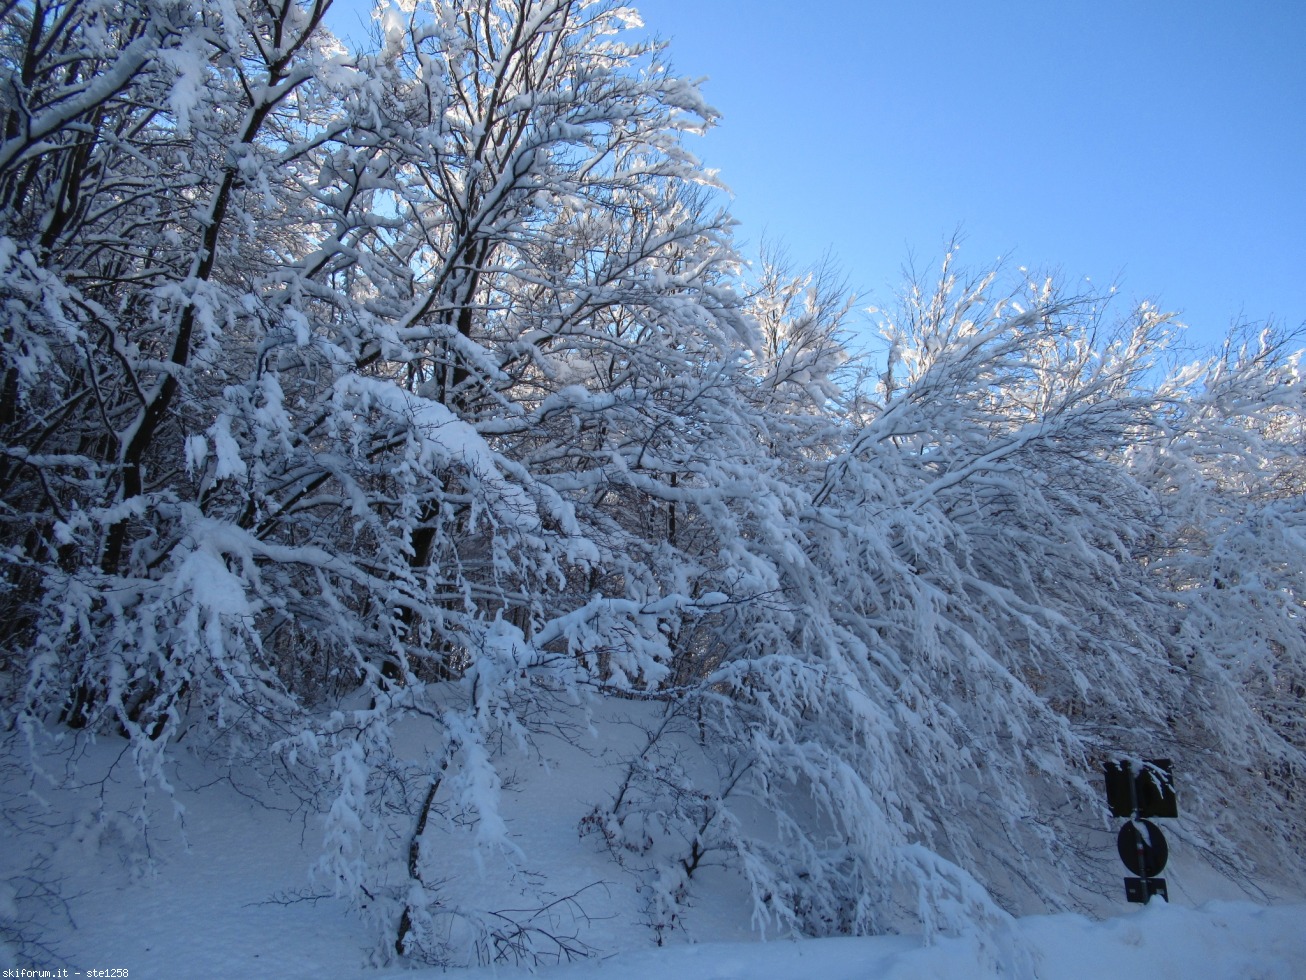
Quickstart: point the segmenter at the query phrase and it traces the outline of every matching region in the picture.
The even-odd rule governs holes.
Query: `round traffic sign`
[[[1117,841],[1119,855],[1128,869],[1140,878],[1150,878],[1159,874],[1164,868],[1168,859],[1168,845],[1160,829],[1149,820],[1142,819],[1125,823],[1120,830]]]

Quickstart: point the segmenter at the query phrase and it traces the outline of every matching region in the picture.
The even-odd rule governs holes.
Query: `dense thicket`
[[[324,872],[376,918],[383,950],[443,962],[469,955],[434,924],[441,800],[457,794],[477,817],[480,847],[502,841],[494,738],[550,722],[560,703],[634,696],[666,705],[612,800],[585,823],[642,877],[654,929],[672,928],[706,854],[747,877],[759,924],[811,934],[875,932],[919,916],[929,928],[955,926],[1027,901],[1061,907],[1091,875],[1068,841],[1101,817],[1096,766],[1109,755],[1173,755],[1215,862],[1242,848],[1276,869],[1300,869],[1306,656],[1303,632],[1302,386],[1296,353],[1271,331],[1179,371],[1165,354],[1174,328],[1148,307],[1109,320],[1109,306],[1061,295],[1054,283],[943,270],[882,322],[889,356],[873,370],[846,347],[849,300],[829,275],[743,268],[711,184],[680,141],[714,117],[692,85],[672,75],[630,11],[588,0],[469,0],[386,7],[374,49],[350,54],[321,27],[326,1],[201,4],[186,0],[12,0],[3,7],[0,173],[0,618],[4,725],[36,760],[54,731],[126,737],[143,776],[166,786],[166,763],[183,733],[243,765],[277,758],[329,814]],[[410,715],[428,735],[418,751],[395,735]]]

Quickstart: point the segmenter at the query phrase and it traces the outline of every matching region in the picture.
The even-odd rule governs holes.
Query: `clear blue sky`
[[[692,149],[732,187],[741,240],[755,245],[763,234],[784,243],[795,261],[814,262],[829,250],[868,304],[891,294],[910,255],[923,267],[938,257],[947,238],[960,227],[965,264],[980,266],[1005,253],[1015,264],[1060,270],[1072,282],[1090,277],[1094,288],[1118,283],[1124,299],[1150,298],[1184,313],[1195,342],[1214,342],[1236,318],[1297,326],[1306,322],[1306,2],[1299,0],[805,0],[633,0],[649,30],[671,41],[670,57],[680,74],[708,77],[702,89],[724,119]]]

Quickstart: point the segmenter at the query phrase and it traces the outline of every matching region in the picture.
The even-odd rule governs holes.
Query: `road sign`
[[[1118,835],[1118,852],[1124,864],[1130,871],[1144,879],[1151,878],[1163,871],[1168,859],[1168,845],[1160,829],[1148,820],[1135,820],[1123,825]]]
[[[1165,879],[1157,878],[1125,878],[1127,901],[1134,903],[1146,904],[1151,897],[1158,896],[1168,903],[1168,892]]]
[[[1125,879],[1127,901],[1145,903],[1155,894],[1169,901],[1165,880],[1154,877],[1164,869],[1168,859],[1168,846],[1162,832],[1145,817],[1174,818],[1178,816],[1171,759],[1143,759],[1141,767],[1136,770],[1132,760],[1105,762],[1104,767],[1108,804],[1113,816],[1128,818],[1117,837],[1118,853],[1127,868],[1139,877]]]
[[[1136,773],[1130,760],[1105,763],[1104,769],[1108,802],[1112,815],[1117,817],[1162,818],[1174,818],[1178,816],[1171,759],[1151,759],[1143,761],[1143,768]]]

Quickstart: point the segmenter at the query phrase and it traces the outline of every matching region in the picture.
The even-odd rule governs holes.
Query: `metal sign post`
[[[1128,818],[1128,822],[1122,826],[1117,839],[1117,851],[1126,867],[1138,877],[1125,879],[1128,902],[1145,903],[1154,895],[1169,901],[1165,879],[1157,877],[1168,861],[1168,845],[1160,829],[1147,818],[1176,818],[1178,814],[1171,759],[1144,760],[1142,771],[1134,772],[1131,760],[1109,762],[1104,765],[1108,803],[1113,816]]]

